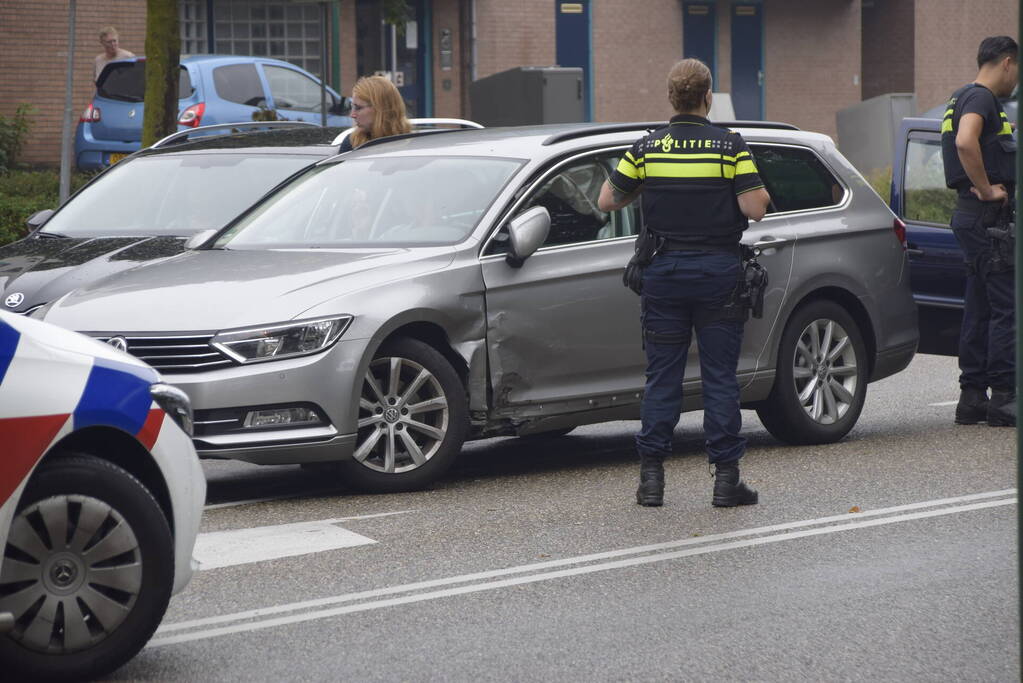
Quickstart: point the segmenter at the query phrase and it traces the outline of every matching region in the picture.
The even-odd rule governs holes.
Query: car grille
[[[141,336],[129,335],[118,336],[127,343],[126,351],[161,372],[168,374],[201,372],[235,365],[234,361],[228,358],[210,344],[213,334],[198,334],[192,335]],[[119,335],[92,335],[99,340],[108,343]]]

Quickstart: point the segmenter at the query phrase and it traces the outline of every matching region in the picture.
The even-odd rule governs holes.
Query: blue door
[[[581,67],[583,71],[584,106],[588,121],[593,119],[593,113],[590,89],[591,71],[590,67],[591,55],[590,0],[579,2],[565,2],[555,0],[556,22],[556,59],[559,67]]]
[[[716,83],[717,76],[716,67],[716,20],[715,5],[709,2],[684,2],[683,32],[683,55],[688,58],[696,58],[701,60],[710,68],[712,76]]]
[[[763,4],[751,2],[733,3],[731,22],[731,49],[732,99],[736,118],[740,120],[760,120],[764,117],[763,100]]]

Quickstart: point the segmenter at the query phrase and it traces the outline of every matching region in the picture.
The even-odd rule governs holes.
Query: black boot
[[[641,454],[640,483],[636,493],[637,504],[644,506],[663,506],[664,478],[663,457],[645,455]]]
[[[962,387],[955,413],[955,423],[962,425],[973,425],[987,420],[989,402],[986,390],[973,387]]]
[[[1016,395],[1013,390],[1005,390],[993,389],[990,401],[987,410],[987,422],[989,426],[1008,426],[1015,427],[1017,410]]]
[[[716,465],[712,504],[716,507],[733,507],[743,505],[755,505],[758,501],[758,493],[740,480],[738,462],[733,462]]]

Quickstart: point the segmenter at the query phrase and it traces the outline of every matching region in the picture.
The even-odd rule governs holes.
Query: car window
[[[907,220],[948,226],[957,200],[956,191],[946,187],[940,139],[911,138],[908,142],[905,162],[903,188],[904,216]]]
[[[97,94],[104,98],[130,102],[144,102],[145,86],[145,61],[112,63],[105,68],[97,84]],[[187,69],[182,66],[179,73],[179,99],[183,99],[191,96],[193,89]]]
[[[266,102],[266,95],[254,64],[233,64],[214,68],[213,73],[214,87],[218,94],[225,100],[254,107],[263,106]]]
[[[812,150],[800,147],[778,146],[751,144],[750,148],[755,158],[759,173],[771,197],[774,208],[768,212],[782,212],[815,209],[837,205],[844,199],[845,189]]]
[[[271,95],[276,109],[291,109],[307,111],[319,111],[321,102],[321,90],[320,85],[310,78],[290,69],[268,65],[264,65],[264,72],[267,78]],[[332,96],[328,93],[328,102],[332,101]]]
[[[411,157],[360,158],[313,168],[300,176],[237,223],[217,241],[216,246],[232,249],[255,249],[309,247],[416,246],[455,244],[465,239],[473,230],[508,180],[522,164],[520,160],[497,158],[415,156]]]
[[[284,178],[320,158],[306,155],[253,155],[220,153],[147,156],[116,165],[80,191],[45,224],[44,231],[68,235],[185,235],[212,228],[220,228]]]
[[[537,206],[546,207],[551,217],[551,227],[543,247],[582,243],[628,236],[637,234],[639,223],[637,202],[619,211],[608,212],[600,211],[597,205],[600,189],[617,163],[619,153],[610,153],[578,160],[562,168],[539,187],[522,207],[522,211]],[[505,253],[507,244],[507,231],[504,227],[491,244],[488,253],[493,254]]]

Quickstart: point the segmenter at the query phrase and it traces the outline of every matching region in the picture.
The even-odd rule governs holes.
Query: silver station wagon
[[[638,418],[645,371],[637,298],[620,280],[642,219],[638,205],[606,214],[595,205],[600,186],[628,146],[654,124],[576,124],[431,133],[375,141],[353,152],[318,163],[273,192],[195,251],[118,274],[65,296],[37,313],[51,322],[107,340],[153,365],[189,395],[196,411],[195,442],[201,456],[267,464],[339,462],[347,481],[371,491],[396,491],[425,486],[446,471],[467,439],[501,435],[559,434],[586,423]],[[909,289],[903,227],[827,137],[779,124],[732,124],[748,140],[773,201],[769,216],[746,231],[743,242],[756,246],[770,277],[762,318],[748,321],[738,370],[744,407],[754,408],[770,433],[789,443],[823,443],[841,439],[854,426],[865,400],[867,384],[902,370],[915,354],[918,338],[916,312]],[[699,364],[693,347],[686,374],[684,410],[701,409]]]

